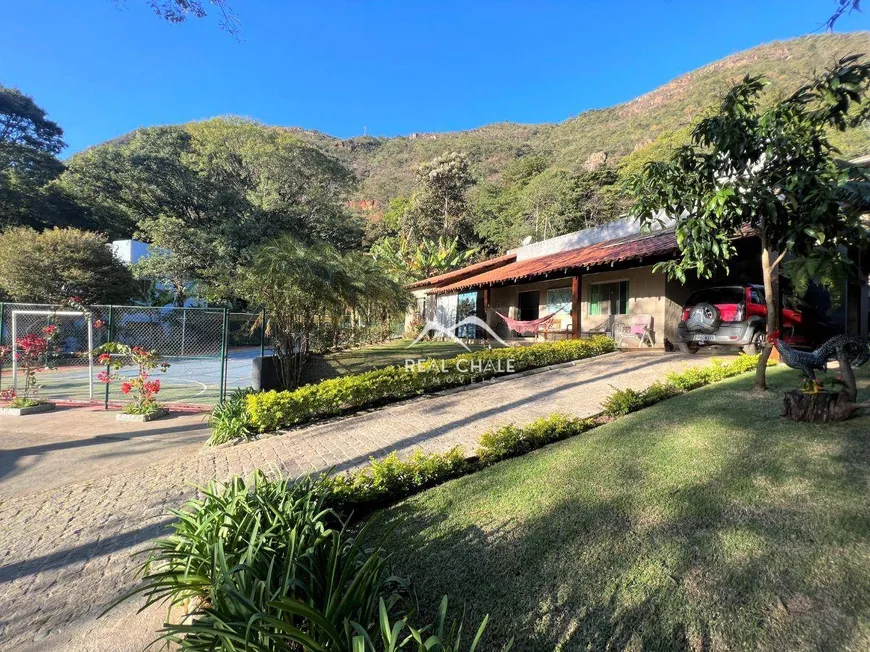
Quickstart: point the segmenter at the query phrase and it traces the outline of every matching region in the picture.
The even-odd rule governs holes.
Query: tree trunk
[[[837,352],[840,374],[844,386],[843,393],[849,401],[854,403],[857,397],[857,387],[854,374],[846,347],[839,347]]]
[[[784,402],[782,416],[794,421],[815,422],[822,422],[839,421],[847,419],[862,405],[850,401],[846,392],[822,392],[815,394],[808,394],[795,389],[784,394]]]
[[[761,240],[762,246],[761,258],[763,279],[765,291],[766,308],[767,312],[766,331],[768,337],[776,329],[777,315],[776,305],[773,287],[771,260],[772,252],[768,249],[766,236],[762,230]],[[767,389],[766,382],[766,368],[773,346],[771,342],[766,340],[764,349],[761,353],[756,371],[754,390],[763,391]]]

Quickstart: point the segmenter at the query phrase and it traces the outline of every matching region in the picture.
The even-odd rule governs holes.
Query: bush
[[[234,390],[224,402],[215,406],[210,414],[208,423],[211,433],[207,445],[214,446],[237,439],[248,438],[254,435],[252,430],[246,404],[246,397],[254,391],[250,388]]]
[[[524,427],[518,427],[511,424],[486,433],[481,438],[477,454],[481,464],[488,465],[505,458],[522,454],[541,447],[547,444],[581,434],[596,426],[595,419],[583,419],[564,415],[556,414],[549,417],[539,419]]]
[[[0,296],[5,292],[14,301],[38,303],[62,303],[72,297],[86,305],[101,303],[127,303],[137,290],[130,269],[115,256],[102,235],[73,228],[56,228],[38,232],[27,227],[14,227],[0,233]]]
[[[642,393],[630,388],[620,390],[618,389],[612,394],[606,398],[602,405],[604,414],[613,417],[624,416],[643,407]]]
[[[418,450],[404,461],[394,452],[382,459],[370,458],[370,464],[361,470],[351,471],[341,475],[325,477],[324,481],[336,506],[347,507],[368,504],[401,498],[427,487],[467,473],[472,468],[461,447],[455,447],[446,452],[427,454]]]
[[[446,623],[446,600],[433,627],[415,628],[408,623],[411,606],[405,596],[406,583],[391,575],[385,551],[367,542],[367,525],[351,537],[346,522],[324,504],[330,493],[324,483],[306,478],[298,481],[271,481],[256,472],[249,484],[237,477],[225,485],[213,483],[203,490],[203,498],[191,500],[180,510],[174,510],[173,534],[155,542],[141,582],[134,594],[145,594],[148,604],[166,602],[171,612],[160,637],[183,650],[352,650],[376,652],[383,649],[423,649],[460,650],[459,625]],[[421,632],[437,636],[441,647],[419,646]],[[398,639],[398,635],[406,626],[411,634]],[[179,623],[179,609],[185,614]]]
[[[680,372],[668,372],[665,382],[657,381],[643,391],[636,391],[631,389],[617,390],[603,402],[603,414],[612,417],[623,416],[658,402],[721,380],[755,369],[757,365],[759,356],[741,355],[737,358],[729,360],[714,358],[708,366],[691,368]],[[769,361],[768,365],[774,365],[776,361]]]
[[[354,410],[411,397],[425,393],[476,382],[506,373],[509,361],[514,372],[587,358],[614,351],[615,345],[612,339],[600,336],[588,339],[536,344],[528,347],[511,347],[463,354],[449,360],[429,360],[411,368],[391,366],[359,374],[327,380],[291,391],[273,391],[249,395],[246,400],[252,427],[260,433]]]

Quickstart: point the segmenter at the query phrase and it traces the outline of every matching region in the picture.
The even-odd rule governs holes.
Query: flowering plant
[[[134,395],[134,401],[124,407],[124,412],[130,414],[148,414],[159,409],[156,397],[161,387],[160,380],[149,378],[152,371],[166,372],[170,366],[167,362],[160,360],[157,351],[137,346],[132,347],[118,342],[110,342],[93,351],[98,363],[107,365],[107,369],[97,374],[97,380],[106,384],[121,379],[120,390],[124,395]],[[118,372],[129,364],[138,368],[135,376],[122,376]]]
[[[49,323],[38,332],[32,332],[15,339],[15,348],[11,352],[20,367],[24,376],[24,387],[21,395],[17,395],[14,390],[6,390],[0,398],[11,401],[11,407],[28,407],[40,404],[41,401],[37,398],[39,391],[42,387],[38,380],[37,375],[40,371],[56,368],[57,356],[57,342],[59,334],[57,327]],[[4,347],[0,354],[0,359],[10,352],[9,347]]]

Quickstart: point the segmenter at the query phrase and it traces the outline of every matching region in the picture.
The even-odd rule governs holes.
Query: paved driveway
[[[192,485],[258,469],[292,475],[329,468],[348,469],[393,450],[404,454],[416,449],[443,450],[460,443],[471,453],[484,430],[510,422],[521,424],[558,411],[585,417],[599,412],[601,401],[616,387],[641,389],[671,370],[704,363],[705,359],[674,354],[631,353],[609,356],[546,372],[417,399],[238,446],[209,450],[178,445],[167,458],[147,466],[130,464],[123,472],[106,474],[87,481],[55,486],[51,479],[41,480],[47,489],[28,493],[22,473],[0,482],[0,649],[55,651],[101,650],[121,652],[143,649],[161,622],[162,610],[153,609],[135,615],[138,603],[128,602],[97,621],[96,617],[111,600],[130,588],[139,559],[132,557],[148,540],[161,534],[170,521],[165,512],[193,494]]]

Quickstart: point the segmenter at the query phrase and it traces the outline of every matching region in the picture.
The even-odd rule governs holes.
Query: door
[[[534,320],[539,318],[540,292],[536,290],[532,291],[519,292],[517,296],[518,298],[518,319],[522,321]]]

